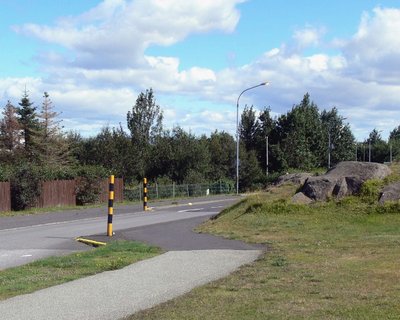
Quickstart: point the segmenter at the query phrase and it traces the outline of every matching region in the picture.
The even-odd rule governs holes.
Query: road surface
[[[81,250],[86,250],[90,248],[84,244],[75,241],[74,239],[79,236],[106,233],[107,219],[107,208],[101,208],[78,210],[37,215],[0,218],[0,270],[28,263],[41,258],[56,255],[62,255]],[[239,200],[236,196],[223,196],[225,197],[192,199],[178,205],[165,202],[158,203],[152,211],[143,212],[141,206],[122,206],[115,209],[113,221],[113,229],[117,235],[121,231],[141,226],[153,225],[167,222],[187,219],[195,217],[208,217],[219,212],[225,207]],[[189,201],[193,201],[193,205],[188,205]]]

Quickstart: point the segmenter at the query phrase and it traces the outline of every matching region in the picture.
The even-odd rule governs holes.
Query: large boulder
[[[304,183],[309,177],[314,176],[310,173],[291,173],[293,174],[288,174],[280,176],[277,180],[275,184],[276,186],[280,186],[288,183],[300,186],[304,184]]]
[[[400,182],[395,182],[397,183],[388,184],[390,185],[385,186],[381,193],[379,200],[379,204],[383,204],[388,201],[399,201],[400,199]]]
[[[350,161],[346,161],[338,164],[323,175],[308,178],[304,184],[300,191],[312,200],[323,201],[332,197],[341,198],[348,195],[353,195],[358,193],[362,185],[366,180],[373,179],[382,179],[391,173],[388,166],[382,164]]]

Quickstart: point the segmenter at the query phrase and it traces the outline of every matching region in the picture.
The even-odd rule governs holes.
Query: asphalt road
[[[194,202],[192,205],[165,205],[157,207],[151,212],[133,212],[125,207],[126,212],[117,214],[115,218],[114,229],[117,233],[111,239],[126,239],[144,241],[161,247],[169,251],[161,255],[133,264],[120,270],[106,272],[6,300],[0,302],[1,320],[36,319],[98,320],[105,319],[110,320],[119,319],[186,293],[196,287],[228,275],[243,265],[253,262],[263,252],[264,247],[193,232],[195,226],[217,213],[227,206],[239,200],[236,196]],[[43,256],[66,253],[76,250],[86,250],[88,246],[76,242],[72,239],[77,236],[88,235],[93,238],[111,240],[105,236],[106,220],[104,216],[96,217],[96,212],[86,212],[86,216],[82,217],[85,213],[80,212],[80,218],[74,220],[66,213],[60,214],[59,221],[48,221],[49,217],[37,218],[43,223],[31,225],[34,221],[26,218],[12,222],[20,226],[0,230],[0,260],[3,267],[25,263]],[[68,218],[61,219],[62,215]]]
[[[0,270],[7,268],[24,264],[47,256],[62,255],[81,250],[91,249],[84,244],[75,241],[74,238],[85,235],[105,234],[107,223],[107,208],[96,208],[38,215],[0,218]],[[238,201],[238,197],[225,197],[194,199],[183,201],[179,204],[171,204],[171,202],[164,202],[149,205],[154,207],[153,211],[143,212],[140,206],[129,206],[117,207],[114,214],[113,228],[117,236],[122,230],[125,235],[130,235],[129,229],[174,221],[189,219],[195,217],[208,217],[219,212],[225,207]],[[157,234],[161,234],[162,230],[152,232],[152,237],[157,238]],[[176,240],[177,244],[181,241],[180,236]],[[192,206],[187,203],[193,201]]]

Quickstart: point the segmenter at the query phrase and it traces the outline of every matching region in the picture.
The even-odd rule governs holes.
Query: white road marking
[[[178,211],[178,213],[191,212],[195,212],[200,211],[205,209],[203,208],[197,208],[195,209],[187,209]]]

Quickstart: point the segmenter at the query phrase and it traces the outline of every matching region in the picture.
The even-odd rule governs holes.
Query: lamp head
[[[270,83],[267,81],[260,84],[261,85],[268,86]]]

